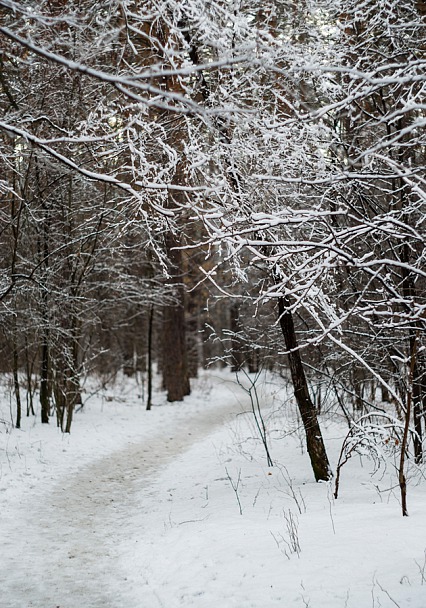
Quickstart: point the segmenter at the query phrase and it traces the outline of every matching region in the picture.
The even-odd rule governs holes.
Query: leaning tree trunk
[[[329,463],[318,420],[317,412],[309,394],[308,386],[297,342],[293,318],[290,308],[289,299],[285,296],[279,298],[278,302],[280,326],[284,337],[290,368],[295,398],[299,409],[306,436],[307,449],[316,481],[327,481],[330,477],[330,470]]]

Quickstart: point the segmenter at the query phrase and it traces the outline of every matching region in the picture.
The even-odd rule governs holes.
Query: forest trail
[[[216,408],[199,408],[197,412],[191,411],[185,417],[185,405],[176,404],[176,414],[170,424],[162,425],[156,433],[140,442],[132,444],[96,461],[58,482],[50,492],[29,495],[23,508],[25,513],[16,514],[16,524],[6,539],[2,539],[2,554],[0,560],[1,600],[1,608],[122,608],[153,608],[135,603],[134,596],[126,583],[126,573],[119,558],[119,547],[128,540],[143,543],[142,533],[134,526],[134,516],[145,508],[136,499],[141,488],[153,494],[157,490],[148,488],[155,480],[155,475],[175,458],[209,435],[233,413],[241,410],[241,404],[230,396],[229,402]]]

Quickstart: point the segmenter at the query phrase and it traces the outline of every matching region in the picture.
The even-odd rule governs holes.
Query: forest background
[[[26,1],[0,0],[1,223],[0,314],[1,371],[11,376],[15,407],[12,421],[18,428],[39,409],[43,424],[54,415],[61,430],[70,433],[75,409],[83,406],[82,379],[96,374],[104,386],[120,371],[147,376],[147,407],[151,408],[153,361],[157,364],[169,402],[184,400],[199,369],[213,362],[255,374],[260,369],[277,370],[293,387],[315,480],[328,480],[330,467],[318,420],[320,412],[343,416],[349,426],[339,465],[356,451],[386,449],[397,455],[403,514],[407,514],[404,473],[407,456],[417,467],[422,464],[426,401],[425,318],[425,156],[426,6],[424,1],[330,0],[308,2],[197,0]],[[258,430],[267,449],[266,432],[259,417]]]

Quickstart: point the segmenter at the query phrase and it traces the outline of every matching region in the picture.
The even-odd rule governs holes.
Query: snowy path
[[[424,480],[409,472],[409,518],[401,517],[392,464],[373,475],[369,461],[354,458],[345,466],[339,500],[332,500],[330,485],[315,483],[297,431],[297,419],[288,407],[276,407],[287,400],[279,380],[265,380],[260,397],[270,435],[270,447],[276,466],[269,468],[251,416],[234,415],[247,409],[247,396],[235,383],[232,374],[223,371],[202,376],[184,404],[156,406],[150,414],[144,411],[135,386],[118,385],[102,399],[93,399],[76,418],[72,436],[63,436],[57,429],[26,419],[23,431],[0,432],[0,608],[299,608],[426,608],[426,537]],[[341,444],[341,426],[324,426],[329,453],[335,463]],[[0,419],[8,414],[5,406]]]
[[[28,495],[18,512],[9,515],[8,535],[2,541],[2,553],[0,559],[0,604],[2,608],[76,608],[81,606],[111,608],[145,608],[139,604],[132,603],[132,591],[126,582],[126,571],[120,572],[118,550],[129,541],[144,543],[134,524],[142,506],[136,500],[138,492],[149,487],[150,478],[188,448],[216,429],[231,413],[240,409],[232,395],[228,402],[215,408],[184,411],[184,405],[173,417],[173,427],[168,420],[163,420],[155,432],[142,440],[94,461],[77,472],[65,477],[48,492],[36,491],[35,495]]]

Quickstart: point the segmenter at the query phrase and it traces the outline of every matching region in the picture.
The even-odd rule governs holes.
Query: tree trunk
[[[164,306],[163,311],[163,333],[162,337],[163,347],[163,380],[167,393],[168,402],[182,401],[185,396],[190,394],[190,387],[187,363],[187,351],[185,329],[185,296],[181,273],[182,263],[182,251],[176,248],[179,244],[174,236],[170,231],[166,236],[166,248],[172,271],[171,283],[176,287],[174,293],[177,300],[176,303]]]
[[[154,309],[154,305],[151,305],[149,312],[148,325],[148,333],[147,356],[147,399],[146,410],[151,410],[152,402],[152,337],[153,331]]]
[[[188,361],[186,335],[185,296],[184,275],[184,261],[182,252],[179,248],[183,243],[184,224],[178,221],[175,226],[172,225],[165,235],[165,249],[169,262],[170,283],[173,287],[176,302],[163,307],[163,383],[167,391],[167,400],[171,402],[183,400],[184,396],[190,395],[190,384],[188,371]],[[188,139],[188,130],[185,118],[171,113],[166,109],[157,121],[165,128],[167,144],[174,150],[176,157],[174,171],[171,184],[179,188],[169,190],[166,205],[169,209],[177,209],[185,207],[187,203],[186,194],[181,188],[187,186],[187,171],[185,155],[185,143]],[[171,93],[185,95],[180,76],[169,74],[159,82],[160,87]],[[182,42],[175,38],[168,25],[165,21],[158,32],[159,39],[165,48],[179,48]],[[163,54],[162,59],[167,59]]]
[[[70,433],[73,419],[73,415],[77,404],[82,404],[80,380],[80,326],[74,313],[72,321],[72,326],[70,334],[70,343],[68,351],[70,356],[66,363],[66,403],[67,417],[65,429],[65,433]]]
[[[422,460],[423,456],[422,447],[422,405],[423,399],[422,390],[423,388],[416,356],[415,357],[416,345],[416,332],[420,332],[418,321],[413,321],[412,325],[409,329],[409,348],[411,360],[413,361],[412,378],[412,406],[414,427],[415,431],[414,438],[414,449],[415,461],[418,465]],[[402,289],[404,297],[407,303],[411,303],[415,301],[416,297],[416,288],[413,276],[404,266],[402,269]],[[410,263],[410,248],[409,243],[404,242],[401,248],[400,260],[408,266]]]
[[[25,357],[26,367],[27,389],[27,409],[26,414],[29,418],[30,414],[35,415],[33,400],[33,387],[32,376],[33,370],[34,360],[30,361],[30,357],[27,338],[25,341]]]
[[[242,351],[242,346],[239,334],[242,330],[241,326],[240,317],[239,304],[236,302],[231,303],[230,312],[230,327],[232,334],[231,340],[232,346],[231,345],[232,363],[231,371],[235,372],[241,370],[244,364],[244,355]]]
[[[16,420],[15,427],[19,429],[21,426],[22,409],[20,393],[19,380],[18,369],[19,365],[18,356],[18,352],[16,342],[14,342],[13,349],[13,371],[14,387],[16,402]]]
[[[297,343],[293,317],[290,308],[288,297],[280,297],[278,301],[279,319],[282,332],[284,337],[290,368],[295,398],[300,412],[306,436],[307,448],[316,481],[327,481],[331,475],[328,458],[326,452],[318,420],[317,412],[309,394],[308,386],[300,354]]]
[[[65,398],[65,383],[63,371],[57,364],[56,366],[53,381],[53,391],[55,403],[57,423],[57,426],[63,431],[64,418],[64,414],[66,405]]]
[[[48,333],[46,329],[42,341],[41,363],[40,378],[40,394],[41,416],[41,423],[49,423],[50,408],[49,389],[48,377],[49,375],[49,354]]]
[[[49,383],[50,363],[49,343],[50,339],[49,325],[50,321],[49,314],[49,302],[48,289],[45,288],[42,292],[42,312],[43,326],[42,333],[40,383],[40,395],[41,417],[42,423],[49,423],[50,409],[50,401],[51,391]],[[49,244],[50,234],[50,220],[51,222],[49,207],[44,199],[40,182],[40,177],[38,164],[36,164],[36,172],[38,192],[44,214],[42,229],[42,242],[39,242],[39,254],[42,260],[44,269],[48,273],[50,252]]]
[[[81,402],[81,396],[80,383],[78,375],[75,370],[72,370],[69,378],[67,382],[66,402],[66,406],[67,416],[65,428],[65,433],[70,433],[73,419],[73,416],[77,403]]]
[[[410,337],[410,356],[414,358],[412,385],[412,404],[414,428],[415,431],[413,443],[415,460],[416,464],[420,464],[423,458],[422,439],[423,434],[422,425],[422,404],[423,400],[422,389],[422,380],[419,373],[419,368],[416,353],[416,342],[417,338],[414,332]]]
[[[401,497],[402,516],[408,516],[407,501],[407,490],[406,479],[404,470],[405,466],[406,451],[408,443],[409,433],[409,429],[411,417],[412,401],[414,385],[413,386],[414,373],[416,365],[417,355],[417,337],[415,334],[413,340],[410,344],[410,362],[408,374],[406,407],[404,428],[400,451],[399,471],[398,472]]]
[[[186,334],[188,357],[188,374],[190,378],[197,378],[200,361],[199,350],[200,352],[199,337],[199,314],[197,292],[195,289],[187,298]]]

